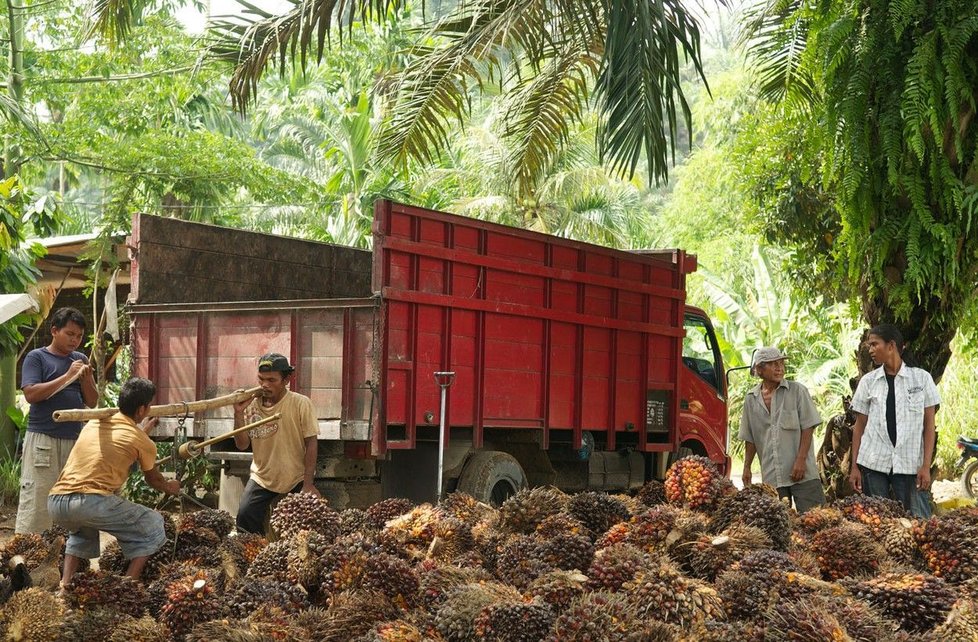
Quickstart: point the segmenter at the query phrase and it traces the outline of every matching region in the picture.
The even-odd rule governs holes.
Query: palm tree
[[[665,181],[670,161],[675,159],[675,139],[681,118],[688,128],[690,113],[680,82],[685,59],[691,61],[702,79],[699,26],[681,0],[610,0],[473,0],[460,3],[450,15],[434,23],[412,51],[411,60],[396,79],[393,118],[380,144],[383,154],[403,164],[412,158],[430,161],[448,148],[451,119],[463,120],[470,110],[470,93],[499,85],[508,99],[506,136],[514,142],[511,155],[512,178],[524,193],[530,192],[566,143],[572,123],[579,122],[593,100],[602,119],[594,135],[601,160],[614,171],[633,175],[644,153],[651,179]],[[234,104],[243,111],[256,97],[259,78],[276,62],[283,71],[290,63],[305,69],[311,55],[321,59],[327,43],[348,33],[355,21],[386,20],[399,14],[408,0],[289,0],[293,8],[277,16],[243,0],[238,0],[244,9],[242,17],[222,19],[213,26],[213,54],[235,65],[230,87]],[[112,40],[122,38],[138,19],[145,0],[97,0],[93,8],[93,30]]]

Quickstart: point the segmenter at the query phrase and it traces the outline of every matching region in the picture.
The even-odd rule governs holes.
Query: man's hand
[[[181,490],[181,483],[177,480],[166,480],[163,485],[163,492],[172,495],[176,495],[180,494]]]
[[[917,490],[929,490],[931,483],[930,466],[924,465],[919,468],[917,472]]]
[[[141,422],[140,427],[147,435],[158,425],[159,419],[158,417],[147,417]]]
[[[862,479],[861,472],[857,466],[853,463],[849,477],[850,484],[856,492],[862,493]]]
[[[742,481],[744,488],[749,487],[752,483],[752,472],[750,467],[745,465],[742,475]]]
[[[807,465],[806,458],[802,457],[803,458],[796,458],[793,465],[790,477],[792,481],[797,482],[801,481],[803,479],[807,469]]]
[[[243,414],[244,410],[252,403],[254,397],[249,397],[239,402],[233,403],[235,414]],[[234,392],[245,392],[245,389],[240,389]]]
[[[72,362],[67,372],[68,378],[80,378],[84,376],[92,376],[92,368],[81,359],[77,359]]]
[[[321,494],[314,484],[308,482],[304,482],[303,487],[301,492],[306,493],[312,494],[318,497],[321,497]]]

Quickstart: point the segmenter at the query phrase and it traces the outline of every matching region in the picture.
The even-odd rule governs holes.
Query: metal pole
[[[452,385],[455,374],[454,372],[435,372],[434,375],[436,382],[441,389],[440,406],[440,421],[437,481],[436,498],[439,502],[442,496],[443,484],[443,476],[444,456],[446,429],[446,399],[448,387]]]

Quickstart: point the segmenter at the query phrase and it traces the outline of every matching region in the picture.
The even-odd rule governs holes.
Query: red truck
[[[696,258],[680,250],[628,252],[381,200],[375,206],[372,251],[138,215],[133,224],[131,317],[134,374],[154,379],[160,388],[157,404],[210,397],[255,384],[255,357],[270,351],[286,354],[297,367],[293,389],[312,398],[320,418],[320,457],[316,484],[337,507],[366,505],[387,495],[427,501],[457,488],[496,505],[524,486],[551,484],[566,490],[628,491],[664,474],[669,462],[685,454],[704,454],[729,473],[725,374],[712,324],[704,311],[686,305],[686,275],[696,269]],[[213,450],[209,456],[224,462],[222,505],[233,510],[250,456],[230,448]],[[215,436],[231,428],[230,408],[189,420],[189,438]],[[442,395],[435,373],[445,373],[445,429],[440,449]],[[158,436],[172,435],[173,419]]]

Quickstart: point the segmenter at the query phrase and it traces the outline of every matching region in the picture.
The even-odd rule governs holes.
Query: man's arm
[[[936,406],[929,406],[924,409],[923,444],[924,456],[922,466],[918,469],[917,476],[917,488],[921,490],[928,490],[931,484],[930,471],[935,446],[936,436],[935,420],[936,410]]]
[[[318,452],[317,436],[304,437],[305,452],[304,459],[304,470],[303,487],[302,492],[308,492],[316,495],[320,495],[319,490],[314,486],[314,481]]]
[[[807,470],[807,461],[808,453],[812,446],[813,434],[815,426],[801,430],[799,447],[796,456],[791,473],[791,480],[797,482],[802,480]]]
[[[742,480],[744,487],[750,486],[752,482],[752,472],[751,470],[754,458],[756,454],[756,448],[754,443],[750,441],[745,441],[745,454],[744,469],[742,475]]]
[[[855,414],[856,419],[853,428],[851,451],[851,466],[849,478],[851,484],[854,490],[861,493],[862,489],[861,471],[859,469],[857,464],[859,451],[861,446],[861,441],[865,428],[867,424],[868,416],[857,411]]]
[[[244,417],[244,410],[252,403],[253,399],[247,399],[234,404],[234,429],[240,428],[246,424]],[[247,430],[234,435],[234,440],[236,448],[243,450],[247,449],[250,444],[250,437]]]
[[[162,474],[158,466],[156,466],[152,469],[144,472],[144,476],[146,481],[150,486],[158,491],[168,494],[175,495],[179,494],[181,491],[180,481],[176,480],[167,480]]]
[[[88,364],[85,370],[79,379],[81,388],[81,392],[84,404],[89,408],[93,408],[97,405],[99,397],[94,376],[94,369]]]
[[[80,359],[73,362],[67,371],[62,375],[50,381],[31,383],[22,387],[26,401],[31,404],[42,402],[53,395],[70,380],[77,375],[83,380],[87,378],[91,381],[92,389],[94,391],[94,383],[90,374],[91,368]],[[88,398],[84,396],[85,389],[84,382],[82,386],[84,402],[88,405]],[[97,401],[97,391],[94,402],[88,406],[90,407]],[[28,365],[25,359],[25,368]],[[89,374],[84,374],[86,369]],[[28,373],[24,373],[25,379]]]

